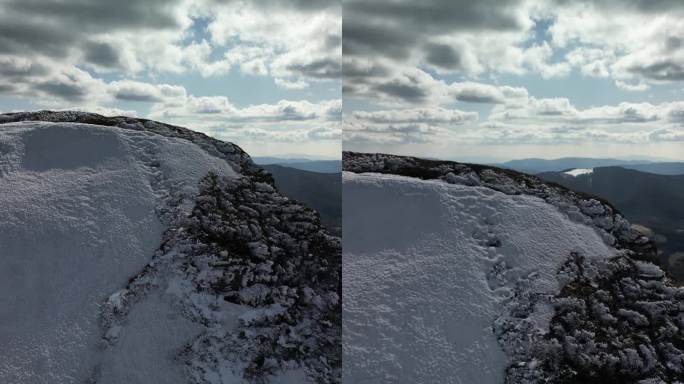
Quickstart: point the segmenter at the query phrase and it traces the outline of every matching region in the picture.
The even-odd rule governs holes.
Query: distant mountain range
[[[684,175],[662,175],[625,168],[621,166],[595,167],[591,173],[584,173],[574,176],[566,172],[544,172],[537,175],[543,179],[557,183],[574,190],[589,193],[608,200],[625,215],[630,222],[647,227],[654,232],[651,236],[655,239],[662,254],[661,260],[670,264],[668,268],[679,281],[684,281],[684,264],[676,261],[684,256]],[[658,164],[644,164],[647,169]],[[680,163],[662,163],[666,164],[682,164]]]
[[[663,162],[661,163],[648,163],[642,164],[622,165],[623,168],[638,170],[644,172],[657,174],[664,175],[684,175],[684,162]]]
[[[549,159],[542,159],[534,158],[514,160],[503,163],[497,165],[501,167],[511,169],[530,174],[535,174],[543,172],[555,172],[577,168],[590,168],[616,166],[629,169],[633,169],[645,172],[664,175],[680,175],[684,174],[684,162],[656,162],[644,160],[626,160],[603,158],[590,158],[568,157],[569,158]]]
[[[341,235],[342,200],[341,173],[331,173],[313,172],[279,164],[262,165],[262,167],[272,174],[277,188],[283,195],[299,201],[319,212],[322,224],[333,234]]]
[[[257,164],[262,165],[281,165],[293,168],[312,172],[327,173],[341,173],[341,160],[322,160],[302,158],[289,158],[267,157],[252,157],[253,161]]]

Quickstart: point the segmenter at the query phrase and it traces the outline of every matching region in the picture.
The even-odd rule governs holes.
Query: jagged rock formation
[[[504,374],[506,383],[682,383],[684,378],[684,289],[673,286],[671,281],[657,265],[657,250],[653,243],[634,229],[610,203],[590,195],[579,193],[529,175],[488,166],[389,155],[344,152],[343,167],[346,172],[398,175],[477,188],[482,187],[513,196],[535,196],[554,206],[578,224],[592,227],[614,252],[601,257],[590,257],[578,252],[549,256],[556,261],[556,289],[540,290],[536,285],[543,271],[517,270],[504,262],[495,262],[487,273],[489,288],[495,290],[512,285],[511,294],[503,301],[498,315],[494,318],[492,329],[509,362]],[[495,232],[476,230],[473,237],[482,249],[490,251],[503,246]],[[469,202],[478,202],[474,197]]]
[[[136,353],[129,350],[142,311],[156,311],[158,296],[170,299],[173,319],[171,323],[188,327],[183,349],[173,351],[159,350],[183,369],[185,382],[196,383],[250,382],[266,383],[275,377],[281,382],[340,383],[341,339],[341,239],[329,235],[322,227],[317,213],[279,194],[270,175],[252,162],[249,156],[236,145],[220,141],[188,129],[148,120],[125,117],[106,117],[91,113],[41,111],[0,115],[0,131],[4,126],[21,131],[25,127],[31,129],[39,122],[53,122],[55,126],[39,126],[40,132],[58,129],[105,132],[112,130],[125,139],[127,149],[140,163],[156,201],[155,212],[164,229],[158,249],[139,273],[101,303],[100,321],[103,359],[93,367],[88,379],[90,383],[108,383],[113,379],[112,371],[121,368],[111,365],[123,355]],[[191,185],[172,172],[181,161],[153,146],[156,135],[170,138],[169,145],[195,145],[212,157],[225,161],[233,169],[192,176],[200,183]],[[11,365],[6,372],[0,364],[0,377],[37,377],[41,374]],[[116,373],[116,377],[145,377],[144,373]],[[126,131],[144,133],[140,141]]]

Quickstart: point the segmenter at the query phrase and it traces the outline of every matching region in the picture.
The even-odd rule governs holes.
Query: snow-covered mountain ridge
[[[4,279],[0,285],[1,321],[0,380],[4,383],[126,383],[339,382],[341,361],[340,239],[326,234],[316,212],[278,194],[270,175],[253,163],[247,154],[238,147],[183,128],[147,120],[123,117],[105,117],[91,113],[43,111],[0,115],[0,266]]]
[[[343,152],[343,170],[351,172],[360,173],[365,172],[386,173],[420,178],[425,180],[438,179],[448,183],[487,187],[511,195],[524,194],[538,197],[557,207],[574,218],[596,227],[606,239],[609,244],[621,249],[627,249],[633,252],[633,257],[638,259],[657,262],[657,253],[655,244],[637,230],[633,229],[620,213],[608,202],[598,197],[570,190],[558,184],[543,181],[538,177],[510,170],[488,166],[417,158],[384,154],[368,154],[349,152]]]
[[[232,143],[224,142],[201,133],[185,128],[146,119],[121,116],[108,117],[97,114],[77,111],[55,111],[43,110],[34,112],[17,112],[0,114],[0,124],[25,121],[33,121],[73,123],[79,123],[103,126],[109,126],[132,130],[150,132],[167,137],[173,137],[187,140],[199,146],[209,154],[226,160],[238,172],[254,177],[261,175],[268,179],[268,174],[261,168],[255,165],[249,156],[239,147]]]
[[[343,376],[346,383],[372,378],[373,382],[521,383],[681,383],[684,376],[684,293],[655,264],[656,247],[633,228],[609,203],[524,174],[486,166],[387,155],[344,152],[343,157],[344,178],[343,299]]]

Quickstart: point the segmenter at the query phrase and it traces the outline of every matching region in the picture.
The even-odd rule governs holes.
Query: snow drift
[[[72,112],[42,112],[0,115],[0,297],[0,383],[155,383],[300,382],[304,381],[339,382],[340,351],[339,240],[324,233],[316,213],[278,194],[269,175],[254,164],[240,148],[182,128],[145,120]]]
[[[509,383],[674,382],[684,374],[682,344],[684,325],[683,290],[672,287],[660,269],[652,263],[656,255],[655,247],[628,224],[608,203],[543,182],[534,177],[496,168],[385,155],[345,153],[343,184],[343,377],[345,382],[406,383]]]

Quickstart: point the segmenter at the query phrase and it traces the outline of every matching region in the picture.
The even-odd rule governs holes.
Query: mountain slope
[[[329,173],[341,173],[341,161],[337,160],[316,160],[318,161],[297,162],[287,163],[286,166],[298,169],[312,172]]]
[[[659,163],[635,164],[623,165],[622,168],[632,169],[644,172],[663,175],[684,175],[684,162],[657,162]]]
[[[263,166],[274,165],[279,165],[311,172],[328,173],[341,173],[341,160],[321,160],[299,159],[298,158],[290,159],[270,157],[257,157],[253,159],[256,163]]]
[[[340,382],[340,241],[322,231],[317,213],[276,193],[271,176],[253,163],[240,148],[183,128],[146,120],[121,117],[110,118],[85,112],[43,112],[0,115],[0,242],[2,246],[0,294],[2,327],[0,334],[0,381],[4,383],[134,383],[317,382]]]
[[[684,351],[679,340],[684,335],[682,289],[673,288],[658,267],[651,263],[657,257],[654,244],[636,231],[607,202],[516,172],[485,166],[376,154],[345,153],[344,157],[343,206],[343,371],[344,382],[370,381],[379,383],[416,382],[467,383],[635,383],[648,378],[673,382],[684,373]]]
[[[341,234],[341,209],[342,204],[341,195],[341,173],[324,173],[307,171],[280,165],[262,165],[274,178],[276,186],[281,193],[291,198],[302,202],[311,208],[316,210],[321,216],[321,222],[334,233]]]
[[[566,157],[568,158],[550,159],[542,159],[534,158],[514,160],[506,162],[501,164],[502,167],[530,174],[535,174],[543,172],[549,172],[560,171],[572,168],[589,168],[611,166],[623,166],[640,165],[649,162],[633,160],[624,160],[605,158],[594,158]]]
[[[554,172],[538,174],[541,178],[561,184],[571,189],[588,193],[608,199],[634,224],[639,224],[647,227],[659,234],[659,247],[663,253],[664,262],[668,262],[669,256],[684,251],[684,175],[659,175],[618,167],[601,167],[593,169],[592,173],[574,177],[564,173]],[[670,269],[678,278],[684,278],[684,266],[673,265]]]

